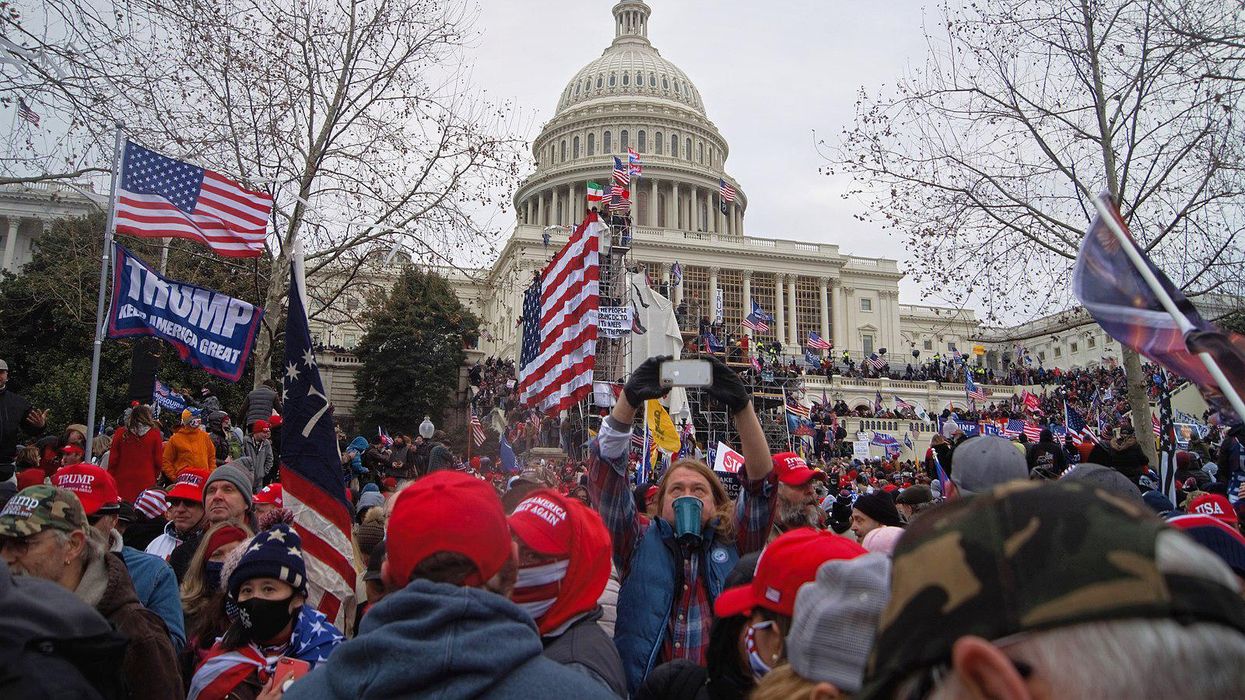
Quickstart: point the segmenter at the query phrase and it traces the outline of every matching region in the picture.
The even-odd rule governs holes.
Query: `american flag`
[[[1034,422],[1025,421],[1023,429],[1023,432],[1030,442],[1036,442],[1040,439],[1042,428],[1041,426]]]
[[[628,171],[629,175],[638,175],[642,174],[642,164],[639,154],[634,149],[628,148]]]
[[[314,356],[304,303],[305,287],[301,248],[296,244],[291,265],[285,345],[283,387],[284,406],[281,451],[282,460],[281,481],[284,486],[284,507],[294,513],[294,526],[302,540],[309,585],[308,601],[342,629],[355,612],[354,594],[356,573],[352,565],[351,520],[333,421],[333,411],[325,392]]]
[[[909,410],[915,410],[915,406],[899,397],[897,394],[894,397],[896,411]]]
[[[22,120],[26,121],[36,127],[38,127],[40,123],[40,116],[29,107],[25,102],[25,101],[19,98],[18,103],[18,115]]]
[[[482,446],[486,439],[486,434],[479,418],[473,407],[470,410],[470,416],[469,421],[473,440],[476,447]]]
[[[986,395],[982,389],[977,385],[970,374],[966,374],[965,391],[969,400],[974,401],[986,401]]]
[[[795,399],[788,399],[786,406],[786,411],[804,420],[808,420],[810,416],[810,408],[802,405]]]
[[[1018,419],[1009,419],[1002,429],[1002,435],[1010,439],[1015,438],[1024,432],[1025,421]]]
[[[766,332],[769,328],[768,322],[774,319],[772,316],[764,311],[762,307],[753,299],[751,313],[743,320],[742,325],[756,332]]]
[[[631,203],[625,192],[621,195],[615,194],[611,196],[609,206],[610,212],[617,213],[627,212],[630,208]]]
[[[832,347],[830,343],[814,331],[809,331],[807,345],[813,349],[828,350]]]
[[[1075,445],[1080,445],[1087,439],[1093,440],[1092,436],[1087,429],[1087,425],[1085,419],[1076,410],[1072,408],[1065,401],[1065,424],[1068,434]]]
[[[526,404],[548,413],[566,409],[591,393],[597,335],[597,314],[599,299],[599,271],[598,248],[604,225],[591,211],[566,244],[533,282],[525,294],[523,315],[524,323],[518,376],[520,398]]]
[[[888,361],[884,358],[880,357],[877,353],[871,353],[870,357],[865,359],[863,364],[866,364],[876,371],[879,371],[888,366]]]
[[[670,270],[671,282],[671,286],[677,286],[681,283],[683,275],[683,270],[681,264],[676,260],[672,265]]]
[[[628,185],[630,181],[630,172],[623,164],[621,160],[616,156],[614,156],[613,180],[624,187]]]
[[[219,255],[227,257],[259,257],[264,251],[267,226],[273,203],[272,197],[266,193],[244,189],[236,182],[220,174],[164,156],[127,140],[125,148],[115,210],[116,232],[147,238],[178,237],[200,242]]]
[[[736,190],[728,183],[724,179],[720,179],[720,195],[722,199],[729,203],[734,201],[736,194]]]
[[[874,411],[877,412],[881,412],[883,409],[883,399],[880,391],[875,392]]]

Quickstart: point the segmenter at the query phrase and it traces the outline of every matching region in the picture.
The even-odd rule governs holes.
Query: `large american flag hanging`
[[[520,396],[523,402],[546,413],[553,413],[568,408],[591,393],[597,334],[597,314],[599,299],[599,245],[605,226],[595,214],[590,212],[564,247],[534,280],[525,294],[523,312],[523,335],[518,375]]]
[[[486,434],[482,424],[474,408],[475,407],[471,407],[469,421],[474,445],[477,447],[481,446],[486,440]]]
[[[325,393],[312,348],[305,307],[305,289],[301,251],[296,248],[291,265],[283,376],[284,409],[281,450],[282,466],[280,473],[284,489],[284,507],[294,513],[294,525],[302,540],[309,585],[308,601],[342,629],[355,610],[354,593],[356,573],[352,565],[351,520],[333,421],[333,410]]]
[[[196,241],[205,245],[218,255],[229,257],[258,257],[263,253],[268,221],[272,207],[272,197],[266,193],[244,189],[235,181],[215,172],[173,159],[127,141],[125,148],[115,214],[117,232],[147,238],[177,237]]]

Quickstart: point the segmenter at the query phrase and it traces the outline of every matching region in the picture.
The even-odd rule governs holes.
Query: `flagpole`
[[[1112,212],[1108,210],[1101,197],[1092,200],[1099,215],[1105,222],[1134,267],[1141,275],[1152,292],[1175,322],[1183,334],[1197,329],[1179,309],[1145,262],[1132,241],[1123,230]],[[1232,385],[1215,360],[1209,353],[1199,352],[1198,356],[1240,418],[1245,419],[1245,401]]]
[[[101,256],[96,318],[91,370],[91,378],[88,405],[88,426],[94,426],[97,406],[98,382],[102,348],[105,301],[108,273],[112,256],[113,231],[115,223],[116,199],[119,179],[122,166],[122,151],[124,140],[123,124],[118,121],[115,125],[113,173],[111,180],[110,201]],[[85,444],[85,453],[88,460],[92,453],[93,431],[88,429]]]
[[[647,402],[642,403],[644,414],[643,429],[644,433],[642,450],[637,477],[637,485],[643,483],[639,478],[642,473],[645,483],[648,479],[649,474],[645,468],[646,461],[651,466],[649,431],[649,420]]]

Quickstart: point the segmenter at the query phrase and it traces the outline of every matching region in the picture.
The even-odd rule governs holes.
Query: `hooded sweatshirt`
[[[182,425],[177,428],[164,447],[162,469],[170,481],[175,481],[179,473],[186,468],[195,468],[211,471],[216,467],[216,448],[209,434],[196,426]]]
[[[542,644],[534,623],[522,610],[505,598],[482,589],[416,580],[372,607],[362,621],[359,636],[337,648],[330,663],[318,667],[310,675],[289,687],[284,700],[324,699],[365,700],[372,698],[416,697],[437,700],[477,697],[546,700],[552,695],[577,699],[614,698],[605,686],[542,656]]]

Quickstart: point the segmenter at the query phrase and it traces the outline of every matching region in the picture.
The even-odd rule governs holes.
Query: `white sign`
[[[857,440],[853,442],[853,459],[858,460],[865,461],[870,458],[870,445],[868,440]]]
[[[631,306],[601,306],[598,310],[598,332],[600,337],[607,338],[621,338],[631,331],[632,324],[632,314],[633,310]]]
[[[720,472],[730,473],[734,474],[739,472],[744,465],[744,458],[742,454],[728,447],[725,443],[719,442],[715,453],[714,470]]]
[[[723,289],[720,286],[716,291],[714,302],[713,315],[712,313],[713,323],[718,324],[723,323],[724,295]]]

